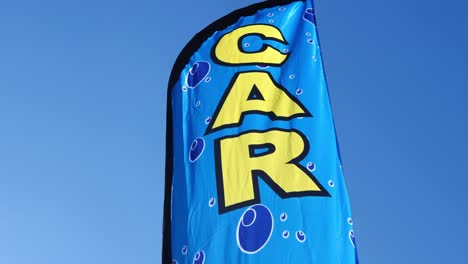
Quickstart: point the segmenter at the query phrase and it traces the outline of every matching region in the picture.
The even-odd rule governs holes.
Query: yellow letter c
[[[218,63],[226,65],[253,65],[257,64],[276,65],[280,65],[287,59],[288,55],[282,53],[276,49],[265,43],[259,51],[253,52],[247,52],[242,49],[242,39],[247,36],[252,35],[257,35],[263,40],[272,40],[287,44],[280,30],[273,26],[269,25],[258,24],[238,28],[229,33],[228,33],[221,37],[219,41],[215,46],[213,50],[213,60]]]

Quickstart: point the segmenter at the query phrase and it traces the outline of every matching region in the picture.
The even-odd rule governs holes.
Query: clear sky
[[[71,1],[39,0],[0,1],[0,264],[160,264],[163,189],[164,179],[165,107],[167,83],[174,59],[193,35],[218,18],[236,9],[257,2],[252,0],[151,1],[147,0],[89,0]],[[361,262],[370,264],[421,263],[468,263],[467,239],[468,235],[468,174],[465,169],[468,145],[468,66],[467,1],[455,0],[438,1],[428,0],[359,0],[355,1],[315,0],[321,44],[344,168],[351,201]]]

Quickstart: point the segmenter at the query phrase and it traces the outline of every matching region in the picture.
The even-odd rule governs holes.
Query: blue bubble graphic
[[[312,56],[312,60],[314,61],[318,61],[317,60],[316,56]]]
[[[315,16],[314,12],[312,8],[307,8],[305,12],[303,18],[307,21],[313,24],[314,25],[316,24],[315,20]]]
[[[211,77],[206,77],[205,80],[205,82],[210,82],[211,81]]]
[[[211,122],[212,118],[211,117],[207,117],[205,120],[205,124],[209,124]]]
[[[244,212],[239,221],[237,229],[237,242],[240,249],[245,253],[254,254],[260,251],[268,242],[270,240],[274,225],[273,217],[270,211],[266,206],[259,204],[250,207]]]
[[[184,255],[186,255],[188,251],[188,246],[186,245],[185,244],[182,248],[181,253]]]
[[[205,261],[205,253],[202,251],[198,251],[194,256],[193,260],[193,264],[203,264]]]
[[[213,207],[214,206],[216,202],[215,198],[210,198],[208,203],[209,207]]]
[[[289,236],[289,232],[290,231],[286,230],[282,232],[282,237],[284,238],[288,238]]]
[[[304,232],[300,230],[296,232],[296,238],[299,242],[303,243],[306,239],[306,236]]]
[[[262,69],[266,69],[270,67],[271,66],[261,64],[259,65],[255,65],[259,68]]]
[[[186,79],[186,83],[189,88],[194,88],[200,84],[207,76],[210,71],[210,65],[208,62],[204,61],[198,61],[193,64],[188,73]]]
[[[198,100],[195,105],[197,107],[199,107],[201,104],[200,100],[199,102]]]
[[[205,142],[203,138],[196,138],[192,143],[190,147],[189,158],[190,162],[194,162],[195,161],[200,157],[204,150],[205,146]]]
[[[316,167],[315,163],[313,162],[308,162],[307,167],[308,170],[312,172],[315,171]]]
[[[296,75],[293,74],[289,75],[289,79],[291,79],[291,80],[295,78],[295,76]]]
[[[328,184],[330,187],[334,187],[335,184],[334,183],[331,179],[330,181],[329,179]]]
[[[275,16],[274,15],[273,13],[270,13],[266,16],[271,17]]]
[[[285,49],[287,48],[283,49],[284,54],[285,53],[288,53],[289,51],[289,49]]]
[[[186,86],[182,86],[182,91],[186,92],[187,91],[187,87]]]
[[[281,7],[277,10],[281,11],[285,11],[287,9],[285,7]]]
[[[274,23],[274,21],[275,20],[271,19],[267,22],[272,23]]]
[[[306,40],[308,41],[307,42],[311,44],[314,44],[314,40],[310,38]]]
[[[299,88],[297,89],[296,90],[296,95],[301,95],[303,92],[304,91],[300,88]]]
[[[172,260],[172,264],[177,264],[179,263],[175,260]]]
[[[283,222],[287,220],[287,214],[286,213],[282,213],[280,216],[280,220]]]
[[[311,33],[310,32],[306,32],[306,36],[311,36]]]
[[[349,225],[353,225],[353,221],[351,217],[349,217],[347,218],[347,222]]]
[[[350,230],[349,233],[349,238],[351,243],[354,248],[356,247],[355,235],[353,230]]]

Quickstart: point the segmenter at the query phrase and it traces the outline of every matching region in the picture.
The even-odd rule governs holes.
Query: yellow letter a
[[[241,72],[236,74],[231,81],[230,87],[226,91],[213,116],[213,120],[207,129],[206,134],[228,127],[233,127],[240,126],[245,115],[253,113],[267,115],[272,120],[289,120],[296,117],[306,117],[311,115],[304,106],[283,87],[279,84],[275,83],[271,76],[268,72],[256,71],[250,72]]]

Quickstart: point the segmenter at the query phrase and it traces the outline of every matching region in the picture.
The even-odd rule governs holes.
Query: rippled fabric
[[[171,76],[168,95],[168,113],[163,263],[307,263],[338,264],[357,263],[356,242],[348,197],[342,170],[321,56],[312,1],[272,0],[236,11],[216,22],[200,33],[188,44],[177,60]]]

